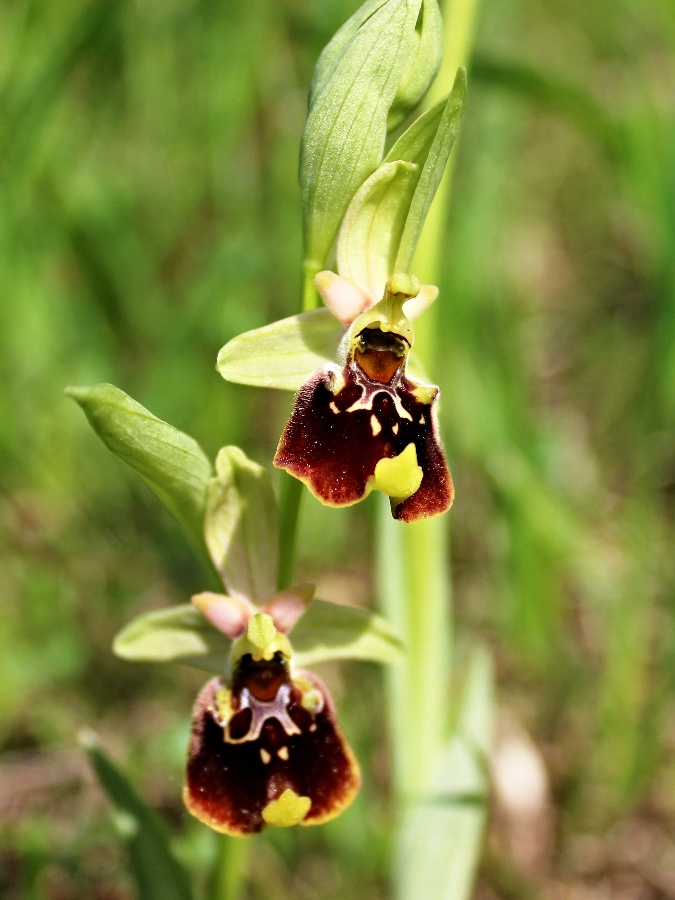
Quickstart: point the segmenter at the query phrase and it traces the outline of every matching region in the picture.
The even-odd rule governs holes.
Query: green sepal
[[[219,631],[192,604],[183,604],[154,611],[138,616],[126,625],[113,640],[113,651],[118,657],[131,661],[163,663],[168,662],[179,662],[213,674],[224,675],[227,670],[232,640]]]
[[[113,649],[116,655],[127,660],[163,663],[177,662],[223,676],[227,671],[232,640],[212,626],[194,606],[187,604],[165,608],[141,615],[126,625],[114,640]],[[368,611],[315,599],[289,634],[295,664],[302,667],[329,660],[354,659],[386,663],[396,662],[403,657],[404,645],[384,619]]]
[[[275,591],[278,565],[278,531],[277,508],[269,471],[248,459],[239,447],[229,446],[221,449],[216,460],[216,477],[209,481],[207,488],[204,534],[210,556],[228,591],[256,603],[261,603],[270,598]]]
[[[387,2],[368,4],[366,18],[362,9],[336,34],[319,60],[310,99],[310,107],[302,140],[299,171],[302,196],[306,268],[317,272],[324,266],[328,253],[351,198],[366,178],[370,176],[381,160],[388,113],[399,89],[415,39],[415,27],[422,0],[387,0]]]
[[[400,125],[406,117],[423,98],[436,75],[440,66],[443,50],[443,41],[442,20],[437,0],[423,0],[414,35],[414,46],[409,52],[409,64],[403,75],[396,97],[389,111],[387,127],[391,132]]]
[[[199,548],[204,549],[203,528],[207,483],[213,472],[211,463],[195,440],[177,429],[156,417],[121,390],[110,384],[100,384],[90,387],[70,387],[64,392],[78,402],[97,435],[112,452],[136,471],[165,506],[179,521]]]
[[[85,729],[79,736],[80,742],[86,751],[98,782],[113,806],[114,810],[113,822],[118,832],[125,842],[129,853],[131,872],[136,883],[137,895],[145,900],[190,900],[191,896],[188,875],[173,854],[165,828],[158,815],[140,798],[123,773],[100,747],[97,734]]]
[[[374,297],[381,297],[385,283],[393,271],[408,213],[421,172],[420,165],[406,161],[396,160],[381,165],[364,183],[352,199],[340,229],[337,245],[337,267],[340,274]]]
[[[399,251],[392,271],[408,271],[430,206],[440,182],[453,145],[457,136],[461,119],[464,111],[467,88],[466,69],[459,67],[451,92],[415,121],[397,141],[385,158],[384,163],[396,160],[405,160],[421,165],[421,170],[400,241]]]
[[[236,383],[295,391],[299,389],[318,368],[335,359],[337,348],[345,329],[326,308],[321,308],[286,318],[237,336],[222,348],[218,356],[217,369],[225,379]]]
[[[366,660],[383,663],[391,663],[400,660],[404,653],[404,646],[389,624],[381,617],[368,611],[325,601],[314,599],[289,635],[293,651],[293,658],[298,666],[308,666],[328,660],[345,659]]]

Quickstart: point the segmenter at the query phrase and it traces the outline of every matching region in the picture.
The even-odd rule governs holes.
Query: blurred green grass
[[[200,683],[199,674],[124,664],[110,655],[111,636],[136,612],[176,601],[203,587],[203,576],[181,535],[144,487],[96,442],[79,411],[60,393],[66,384],[111,380],[159,416],[196,437],[211,456],[223,443],[238,443],[268,465],[291,398],[228,385],[213,372],[218,347],[237,333],[296,310],[299,296],[300,225],[297,154],[312,66],[323,44],[353,10],[356,2],[191,0],[63,0],[58,4],[13,1],[0,6],[4,50],[0,64],[0,458],[3,626],[0,635],[0,781],[8,787],[2,802],[3,894],[10,898],[128,897],[131,890],[105,807],[83,775],[74,735],[91,724],[181,836],[179,849],[196,870],[207,864],[214,842],[180,810],[179,793],[190,706]],[[675,10],[668,1],[484,0],[454,191],[441,300],[442,423],[459,495],[452,516],[458,628],[485,636],[497,654],[504,718],[529,732],[547,765],[555,841],[536,866],[520,861],[510,811],[498,808],[477,896],[507,897],[616,883],[611,853],[590,869],[578,849],[582,837],[606,843],[620,825],[675,830],[675,662],[673,530],[675,459]],[[382,702],[377,672],[355,666],[329,672],[346,726],[367,771],[366,788],[354,811],[328,826],[256,842],[250,897],[383,897],[387,838],[387,760],[372,711]],[[307,500],[301,529],[301,572],[366,603],[370,596],[370,505],[335,513]],[[637,861],[631,864],[649,896],[659,896]]]

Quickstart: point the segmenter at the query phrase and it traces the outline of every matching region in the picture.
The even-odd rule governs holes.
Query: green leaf
[[[340,30],[329,44],[319,61],[310,100],[310,107],[301,145],[300,174],[303,208],[306,265],[317,272],[323,267],[338,228],[352,196],[381,160],[389,110],[397,94],[415,42],[415,28],[422,0],[388,0],[384,3],[369,3],[366,9],[357,11],[353,21]]]
[[[295,661],[301,666],[308,666],[318,662],[335,659],[356,659],[387,663],[398,661],[404,653],[403,644],[384,619],[368,611],[315,599],[309,605],[307,611],[292,630],[290,636]]]
[[[409,64],[403,75],[396,97],[389,111],[387,127],[391,132],[400,125],[411,111],[423,98],[436,75],[440,66],[443,50],[442,20],[437,0],[423,0],[414,35],[414,44],[409,53]]]
[[[387,279],[392,274],[408,213],[421,172],[421,167],[413,163],[398,160],[383,164],[364,183],[352,199],[339,232],[337,247],[337,267],[340,274],[374,297],[382,296]]]
[[[487,760],[491,745],[494,719],[493,676],[490,657],[486,651],[479,649],[472,656],[453,734],[443,749],[437,768],[433,794],[427,800],[412,803],[405,814],[400,840],[395,856],[397,863],[395,878],[397,900],[416,900],[420,897],[433,897],[439,900],[467,900],[471,897],[486,824],[489,790]]]
[[[79,403],[96,433],[109,449],[137,472],[170,512],[176,517],[199,548],[204,548],[203,532],[206,486],[213,470],[210,462],[195,440],[155,416],[121,390],[109,384],[99,384],[91,387],[70,387],[64,392]]]
[[[114,824],[127,845],[132,873],[135,880],[139,897],[143,900],[190,900],[191,892],[187,875],[172,853],[168,837],[162,822],[156,814],[137,794],[126,777],[99,745],[97,736],[93,732],[83,731],[80,735],[80,741],[86,751],[99,783],[114,807]]]
[[[335,359],[339,343],[344,334],[344,328],[327,309],[321,308],[287,318],[237,336],[222,348],[218,356],[217,369],[224,378],[230,381],[250,385],[297,391],[318,368]]]
[[[449,155],[458,133],[460,121],[464,110],[467,86],[465,68],[459,67],[451,92],[417,120],[396,142],[387,156],[385,162],[402,159],[421,164],[422,169],[412,201],[401,240],[398,254],[393,271],[408,271],[431,203],[441,180]]]
[[[153,662],[179,662],[214,674],[223,675],[227,670],[231,640],[217,629],[192,605],[186,604],[158,610],[139,616],[126,625],[114,639],[113,650],[116,655],[127,660]]]
[[[269,471],[248,459],[241,449],[232,446],[221,449],[216,461],[216,477],[208,482],[205,521],[205,539],[214,564],[229,592],[259,604],[270,598],[275,591],[278,566],[278,525],[276,500],[272,489]]]

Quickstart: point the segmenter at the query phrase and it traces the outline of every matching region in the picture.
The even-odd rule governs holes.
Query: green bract
[[[199,548],[203,547],[203,525],[207,483],[213,473],[212,465],[195,440],[167,423],[159,419],[121,390],[109,384],[100,384],[90,387],[68,387],[65,394],[76,400],[84,411],[95,432],[112,452],[136,471],[167,508],[180,522]]]
[[[440,182],[458,131],[465,104],[467,87],[466,70],[461,66],[457,71],[451,92],[412,124],[394,145],[385,158],[385,162],[400,159],[408,160],[422,166],[421,171],[400,242],[399,250],[393,271],[406,271],[410,266],[426,216]]]
[[[368,612],[313,599],[313,586],[300,585],[275,593],[278,562],[278,532],[277,509],[269,472],[246,457],[239,447],[224,447],[217,456],[215,477],[210,463],[194,440],[156,417],[122,391],[106,384],[87,388],[69,388],[66,392],[80,403],[97,434],[114,453],[134,468],[201,544],[205,545],[228,594],[196,594],[193,603],[162,609],[139,616],[122,629],[114,641],[114,652],[124,659],[160,662],[177,661],[219,674],[227,672],[233,636],[244,628],[247,619],[261,609],[266,619],[273,615],[279,629],[292,631],[297,645],[294,660],[301,665],[326,659],[351,658],[388,662],[400,657],[401,643],[383,619]],[[336,324],[326,309],[318,319]]]
[[[464,106],[466,91],[466,74],[463,68],[458,71],[452,91],[413,123],[394,145],[381,165],[360,188],[350,203],[339,233],[337,248],[337,266],[339,273],[375,297],[381,296],[384,284],[393,271],[408,271],[427,213],[441,178],[457,133]]]
[[[381,161],[389,111],[396,98],[405,75],[407,84],[416,84],[412,94],[419,93],[418,79],[410,73],[410,60],[415,58],[420,39],[415,30],[423,0],[376,0],[358,11],[335,36],[319,59],[310,95],[310,107],[301,145],[300,174],[303,208],[306,265],[310,270],[319,271],[323,266],[341,221],[352,196]]]
[[[250,460],[238,447],[225,447],[219,452],[216,462],[216,477],[208,482],[204,527],[205,539],[211,558],[225,585],[232,594],[244,597],[254,603],[262,603],[274,593],[278,566],[278,528],[276,503],[268,471]]]
[[[340,229],[337,246],[337,267],[340,274],[366,290],[372,296],[381,295],[384,283],[393,271],[401,237],[420,173],[420,166],[407,161],[396,160],[382,164],[364,183],[352,199]]]
[[[413,47],[409,53],[409,64],[402,77],[398,92],[390,109],[387,122],[388,131],[392,131],[399,126],[410,112],[424,97],[439,69],[443,47],[442,22],[437,0],[423,0],[414,35]]]

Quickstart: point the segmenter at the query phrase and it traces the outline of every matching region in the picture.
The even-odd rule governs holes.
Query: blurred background
[[[92,726],[147,799],[160,810],[197,881],[214,853],[215,838],[182,811],[180,792],[191,705],[204,677],[192,670],[123,663],[110,653],[111,638],[130,617],[204,589],[204,577],[180,531],[141,482],[99,443],[64,386],[112,381],[156,414],[195,437],[211,457],[224,443],[237,443],[268,466],[292,396],[228,385],[213,371],[217,350],[235,334],[298,310],[301,248],[297,157],[311,72],[321,47],[357,6],[356,0],[8,0],[0,6],[0,292],[0,604],[0,892],[5,898],[133,898],[124,851],[75,738],[80,727]],[[448,228],[441,298],[442,427],[458,490],[451,516],[457,634],[479,636],[491,646],[497,663],[499,711],[491,824],[475,900],[656,900],[675,897],[675,91],[675,7],[671,0],[482,0]],[[251,842],[246,898],[384,898],[390,813],[379,671],[363,663],[324,669],[367,777],[361,798],[345,816],[322,828],[279,831]],[[372,504],[335,512],[304,498],[298,573],[327,599],[372,604]]]

